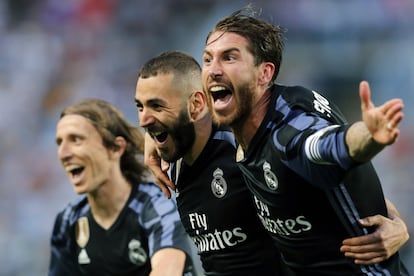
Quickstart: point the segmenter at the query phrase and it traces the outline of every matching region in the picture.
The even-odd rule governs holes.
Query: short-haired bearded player
[[[236,160],[255,202],[257,214],[283,258],[283,262],[297,275],[407,275],[398,252],[373,264],[365,259],[355,261],[338,251],[344,239],[371,233],[375,230],[376,223],[359,223],[361,218],[378,214],[389,218],[381,184],[370,160],[385,147],[394,143],[399,135],[399,124],[403,117],[403,102],[399,99],[392,99],[379,106],[373,104],[368,83],[363,80],[360,84],[360,92],[362,121],[349,124],[335,105],[319,93],[300,86],[287,86],[275,82],[280,69],[284,40],[283,29],[258,18],[259,12],[246,8],[221,19],[208,34],[203,53],[203,87],[207,94],[213,121],[230,126],[239,144]]]

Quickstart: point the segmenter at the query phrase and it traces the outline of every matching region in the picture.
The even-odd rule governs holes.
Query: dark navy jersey
[[[349,127],[340,111],[323,96],[302,87],[290,87],[274,85],[271,92],[271,101],[266,116],[250,144],[246,153],[239,148],[238,155],[239,164],[254,198],[256,209],[263,225],[272,236],[276,246],[280,249],[284,262],[298,275],[401,275],[404,270],[397,254],[386,261],[376,265],[365,266],[354,264],[352,259],[345,257],[339,250],[343,239],[368,233],[373,230],[364,228],[357,223],[357,219],[376,214],[387,216],[387,212],[383,192],[378,177],[371,163],[358,164],[351,159],[345,141],[345,134]]]
[[[251,196],[247,189],[241,173],[235,161],[236,146],[234,136],[230,131],[213,127],[212,133],[208,142],[195,162],[190,166],[182,162],[175,163],[172,167],[172,180],[176,181],[177,195],[177,204],[183,225],[196,246],[206,275],[284,275],[279,272],[279,264],[280,258],[272,244],[270,237],[262,227],[256,213]],[[177,167],[181,168],[177,174]],[[174,175],[178,175],[178,180]]]
[[[96,223],[92,215],[86,196],[81,197],[70,204],[57,215],[51,240],[51,260],[49,270],[49,275],[54,276],[98,275],[102,276],[127,275],[149,275],[151,268],[150,260],[153,254],[162,248],[173,248],[180,249],[187,253],[186,272],[182,275],[195,275],[189,255],[191,250],[187,235],[180,221],[175,203],[167,199],[155,184],[140,184],[134,185],[130,196],[126,205],[113,225],[106,230]]]

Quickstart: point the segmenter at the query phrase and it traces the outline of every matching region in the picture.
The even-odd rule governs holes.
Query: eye
[[[226,57],[225,55],[225,60],[229,61],[233,61],[236,60],[236,56],[232,55],[227,55]]]
[[[203,59],[203,63],[206,64],[210,63],[211,61],[211,57],[207,56],[204,56]]]
[[[142,103],[141,103],[137,101],[135,103],[138,110],[143,108],[143,107]]]
[[[78,143],[82,141],[81,137],[79,136],[74,135],[72,136],[71,136],[70,140],[75,143]]]
[[[153,103],[153,105],[152,103],[150,107],[152,108],[150,109],[159,110],[162,108],[163,108],[163,106],[157,103]]]

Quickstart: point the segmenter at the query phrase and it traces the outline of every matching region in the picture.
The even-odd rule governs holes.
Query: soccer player
[[[147,130],[145,146],[147,151],[146,160],[157,181],[167,196],[171,196],[168,186],[176,190],[178,207],[183,224],[199,249],[202,263],[207,275],[275,275],[264,269],[269,261],[277,265],[279,258],[275,258],[275,253],[269,253],[269,240],[252,223],[258,222],[251,210],[253,208],[249,194],[235,161],[236,146],[233,135],[225,128],[214,125],[206,109],[206,96],[200,87],[201,83],[200,68],[194,59],[182,52],[166,52],[150,60],[144,65],[139,74],[135,97],[140,123]],[[406,240],[407,230],[403,221],[399,219],[397,210],[390,204],[390,214],[397,216],[394,221],[381,216],[365,218],[381,225],[374,234],[347,240],[350,246],[345,251],[357,258],[362,256],[373,261],[384,251],[389,252],[402,245]],[[232,233],[228,229],[248,229],[245,241],[224,249],[220,242],[225,233]],[[160,156],[173,164],[170,172],[175,184],[171,183],[165,173],[160,170]],[[286,270],[276,275],[289,275]],[[273,260],[269,260],[261,255],[272,256]]]
[[[282,29],[260,19],[247,9],[238,11],[219,21],[207,36],[203,57],[203,87],[206,91],[214,122],[230,126],[238,142],[237,161],[253,196],[258,216],[283,257],[283,262],[297,275],[403,275],[407,273],[397,253],[377,264],[364,264],[364,259],[357,262],[344,256],[338,249],[344,239],[370,233],[374,229],[358,223],[360,218],[377,214],[387,216],[386,204],[380,183],[370,161],[384,147],[395,142],[399,134],[398,126],[403,117],[403,102],[396,98],[377,107],[371,102],[368,82],[360,82],[360,94],[363,120],[349,125],[334,104],[317,92],[298,86],[286,86],[274,83],[281,64],[284,35]]]
[[[139,158],[143,152],[144,137],[140,130],[127,122],[119,110],[105,101],[97,99],[88,99],[67,107],[62,111],[56,130],[56,140],[59,158],[76,193],[82,195],[68,205],[57,215],[51,239],[51,256],[49,275],[112,275],[194,275],[190,245],[174,203],[165,198],[161,190],[155,184],[146,182],[146,169]]]

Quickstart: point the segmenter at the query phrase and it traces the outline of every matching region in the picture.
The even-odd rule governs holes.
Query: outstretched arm
[[[168,163],[161,160],[157,151],[153,140],[148,133],[145,133],[145,139],[144,160],[144,164],[148,167],[152,174],[156,183],[161,189],[167,198],[171,198],[171,193],[169,189],[175,190],[175,186],[171,181],[167,173],[169,167]]]
[[[353,124],[348,130],[346,136],[346,142],[348,146],[351,157],[355,160],[360,162],[364,162],[369,160],[379,152],[386,146],[394,143],[397,139],[400,133],[398,127],[404,115],[402,111],[403,107],[403,101],[400,99],[393,99],[386,102],[382,106],[375,107],[371,99],[371,92],[368,82],[362,81],[360,84],[360,93],[362,117],[363,121]]]
[[[346,239],[340,249],[346,256],[355,259],[355,264],[360,264],[367,265],[377,263],[385,260],[394,254],[406,243],[409,238],[408,231],[406,225],[400,216],[398,211],[392,202],[386,199],[388,214],[388,218],[380,215],[371,216],[360,220],[360,224],[366,227],[373,226],[377,226],[376,232],[363,236]]]

